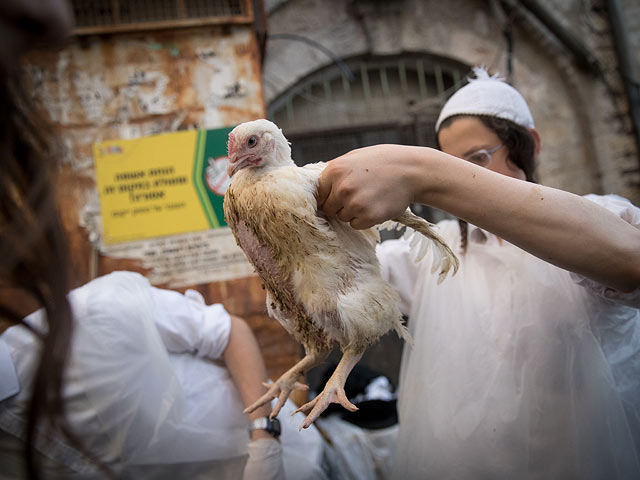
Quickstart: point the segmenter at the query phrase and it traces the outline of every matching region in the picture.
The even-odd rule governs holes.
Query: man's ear
[[[528,130],[529,132],[532,136],[534,140],[535,144],[535,153],[536,157],[539,154],[541,146],[541,141],[540,136],[538,132],[535,128],[529,128]]]

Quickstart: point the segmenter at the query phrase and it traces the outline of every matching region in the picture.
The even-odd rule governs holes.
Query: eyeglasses
[[[483,149],[475,151],[461,158],[478,165],[481,166],[487,166],[491,161],[492,155],[504,145],[502,143],[497,146],[490,149]]]

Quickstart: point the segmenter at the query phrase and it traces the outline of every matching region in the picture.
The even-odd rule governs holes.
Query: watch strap
[[[255,419],[251,422],[249,428],[249,432],[252,432],[254,430],[261,429],[266,431],[272,436],[277,438],[280,434],[280,425],[279,421],[275,417],[273,420],[266,416]]]
[[[250,425],[250,431],[252,431],[258,429],[262,429],[266,430],[268,426],[268,417],[261,417],[252,421]]]

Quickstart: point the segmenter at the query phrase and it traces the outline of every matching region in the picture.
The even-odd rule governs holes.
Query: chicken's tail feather
[[[407,326],[400,320],[397,325],[395,329],[395,330],[399,337],[412,347],[413,347],[414,344],[413,339]]]
[[[410,244],[412,248],[418,248],[418,252],[416,261],[419,261],[427,254],[430,247],[434,246],[434,257],[431,272],[434,273],[439,270],[438,280],[438,284],[444,280],[449,271],[453,268],[453,275],[457,272],[459,265],[458,258],[446,243],[433,229],[434,225],[414,214],[408,209],[401,215],[392,221],[408,227],[403,237],[411,240]],[[392,226],[389,221],[384,223],[383,228],[388,228]]]

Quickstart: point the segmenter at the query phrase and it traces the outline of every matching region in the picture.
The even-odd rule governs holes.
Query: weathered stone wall
[[[636,82],[640,82],[640,54],[637,53],[640,52],[640,3],[636,0],[623,0],[621,2],[624,13],[628,36],[629,47],[632,53],[631,57],[633,70],[633,77]]]
[[[569,50],[545,25],[518,2],[493,2],[489,0],[409,0],[389,2],[366,0],[351,2],[344,0],[274,0],[265,2],[269,13],[269,34],[300,34],[319,43],[343,59],[365,54],[391,54],[405,52],[421,52],[457,60],[470,66],[482,64],[494,72],[507,73],[507,46],[503,32],[504,19],[511,20],[513,35],[513,74],[511,81],[523,94],[529,103],[542,139],[539,174],[542,183],[577,193],[619,193],[640,205],[640,163],[625,90],[619,71],[612,33],[604,0],[547,0],[538,2],[597,59],[601,73],[594,73],[580,67]],[[267,44],[264,66],[265,99],[267,104],[309,74],[333,62],[322,51],[304,43],[275,39]],[[636,47],[640,41],[639,20],[630,18],[640,9],[637,2],[626,0],[624,4],[631,45]]]

